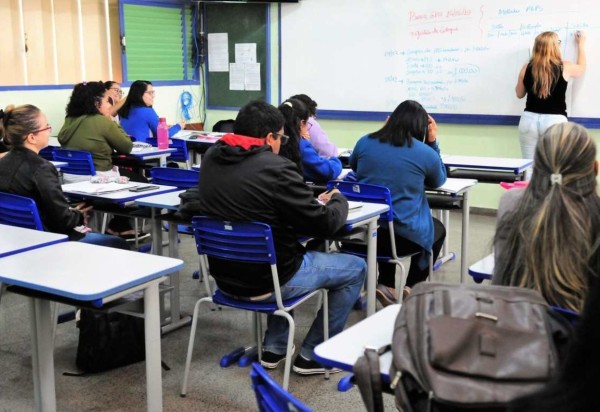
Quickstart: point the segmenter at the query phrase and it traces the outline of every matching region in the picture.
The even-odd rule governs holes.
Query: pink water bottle
[[[169,146],[169,129],[166,123],[166,118],[162,117],[159,120],[159,124],[157,128],[157,144],[159,149],[167,149]]]

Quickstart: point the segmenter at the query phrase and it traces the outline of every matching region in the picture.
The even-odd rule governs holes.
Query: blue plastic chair
[[[260,364],[253,362],[250,375],[257,400],[258,407],[260,412],[310,412],[312,410],[276,383]]]
[[[66,162],[67,166],[62,166],[61,171],[66,174],[95,176],[96,172],[91,153],[86,151],[60,148],[60,149],[56,148],[53,153],[54,159],[56,161]]]
[[[48,146],[45,148],[40,150],[38,155],[47,160],[52,161],[54,160],[53,153],[56,148],[53,146]]]
[[[168,161],[181,162],[186,163],[186,169],[191,169],[191,165],[187,145],[185,140],[179,139],[169,139],[169,148],[173,148],[177,150],[168,157]],[[147,138],[146,142],[151,145],[157,147],[157,138]]]
[[[384,186],[361,183],[349,181],[330,181],[327,185],[327,189],[337,188],[348,200],[355,201],[381,204],[385,204],[389,206],[389,210],[380,215],[378,222],[380,226],[387,227],[390,235],[391,255],[383,255],[378,250],[377,260],[389,263],[395,263],[400,269],[400,276],[396,284],[400,284],[406,272],[402,261],[416,254],[416,253],[406,255],[398,256],[396,249],[394,230],[394,213],[390,189]],[[354,250],[345,249],[342,243],[341,250],[346,253],[361,257],[367,259],[367,253],[358,252]],[[402,297],[402,293],[398,293],[399,304]]]
[[[35,201],[31,198],[8,193],[0,192],[0,224],[15,226],[43,231],[44,230]]]
[[[150,171],[153,183],[161,185],[175,186],[180,189],[186,189],[198,186],[199,176],[200,171],[165,167],[153,167]]]
[[[208,285],[208,257],[212,257],[251,264],[266,264],[270,265],[273,280],[273,286],[276,302],[270,302],[239,300],[225,294],[217,289],[212,296],[199,299],[195,304],[185,367],[181,396],[186,396],[188,378],[198,318],[199,305],[203,302],[211,302],[215,304],[250,311],[254,313],[255,336],[257,344],[257,352],[259,360],[262,352],[262,324],[259,314],[270,314],[284,317],[289,322],[289,330],[283,384],[284,390],[288,388],[295,329],[294,318],[288,313],[314,295],[321,294],[323,299],[324,334],[325,340],[329,337],[328,325],[328,309],[327,290],[319,289],[295,298],[286,300],[282,299],[276,263],[276,257],[271,228],[267,224],[255,222],[230,222],[196,215],[192,220],[197,249],[200,256],[201,273]],[[221,366],[227,366],[236,359],[226,357],[226,362],[222,361]],[[248,351],[236,349],[235,354],[241,356]]]

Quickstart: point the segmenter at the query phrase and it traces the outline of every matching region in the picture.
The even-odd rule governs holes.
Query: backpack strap
[[[380,364],[379,359],[380,355],[390,350],[392,345],[387,345],[378,349],[370,347],[365,347],[364,354],[356,362],[353,367],[353,371],[364,403],[368,412],[383,412],[384,408],[382,394],[382,383],[380,371]]]

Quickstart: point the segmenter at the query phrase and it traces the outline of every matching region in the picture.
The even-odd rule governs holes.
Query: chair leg
[[[283,383],[283,389],[287,391],[288,390],[290,374],[291,370],[291,356],[294,343],[295,325],[294,319],[288,312],[277,310],[272,314],[285,317],[288,321],[289,329],[288,334],[288,338],[285,363]]]
[[[194,307],[192,322],[189,339],[184,374],[180,396],[184,397],[186,396],[189,372],[193,350],[197,325],[199,307],[202,302],[207,301],[213,302],[211,297],[207,298],[199,299],[196,303]]]
[[[397,303],[402,303],[403,297],[402,281],[405,279],[405,269],[403,264],[399,262],[397,264],[400,270],[400,276],[396,276],[396,289],[398,298],[397,299]]]
[[[328,313],[328,290],[323,289],[321,294],[322,298],[323,316],[324,340],[327,341],[329,337]],[[328,380],[330,376],[329,369],[325,369],[325,379]]]
[[[262,340],[263,336],[262,329],[262,322],[261,313],[257,312],[253,312],[254,328],[254,339],[257,343],[257,347],[258,359],[259,363],[262,358]]]

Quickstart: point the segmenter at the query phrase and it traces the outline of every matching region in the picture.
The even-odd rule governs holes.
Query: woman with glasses
[[[159,117],[153,108],[155,93],[152,83],[148,81],[140,80],[136,80],[131,86],[127,97],[122,107],[118,112],[120,119],[121,125],[127,133],[139,142],[146,142],[147,137],[157,137],[157,129],[159,122]],[[180,121],[179,124],[169,127],[169,137],[171,137],[185,127],[185,121]]]
[[[523,159],[533,159],[535,148],[538,140],[548,127],[554,124],[567,122],[567,110],[565,97],[568,81],[573,77],[578,77],[584,74],[586,66],[585,42],[586,38],[585,33],[578,31],[574,35],[578,51],[577,63],[563,61],[561,55],[561,43],[556,32],[543,32],[535,38],[531,60],[523,66],[519,73],[516,88],[516,94],[519,99],[527,96],[525,110],[521,117],[518,128]]]
[[[323,157],[319,155],[309,140],[302,137],[307,135],[310,127],[309,120],[309,111],[306,105],[301,101],[297,99],[288,99],[278,107],[285,119],[285,124],[284,128],[285,134],[290,137],[288,144],[282,147],[280,154],[294,162],[307,181],[317,184],[323,184],[339,176],[342,170],[342,165],[340,161],[337,157]]]
[[[432,218],[425,191],[426,187],[440,187],[446,180],[446,169],[442,161],[437,139],[438,131],[436,122],[417,101],[408,100],[401,103],[388,118],[382,128],[359,139],[349,159],[350,165],[356,174],[358,182],[388,187],[391,192],[394,214],[394,230],[396,249],[399,256],[416,253],[411,259],[410,265],[403,294],[408,295],[412,286],[426,279],[429,273],[429,261],[431,256],[436,260],[440,252],[446,233],[444,226],[439,220]],[[396,302],[398,297],[395,287],[395,279],[396,265],[392,263],[378,262],[379,273],[378,284],[376,291],[378,300],[385,306]],[[386,228],[380,228],[378,235],[378,253],[389,254],[390,248],[390,235]],[[348,249],[353,246],[345,245]]]
[[[114,121],[118,122],[118,110],[122,107],[125,102],[125,99],[123,99],[123,91],[121,88],[120,84],[114,81],[105,81],[104,85],[109,95],[109,101],[112,105],[111,111],[111,115]]]
[[[32,105],[10,106],[0,112],[0,138],[8,142],[11,148],[7,155],[0,159],[0,191],[31,198],[35,201],[45,230],[52,232],[67,234],[69,239],[84,242],[125,249],[129,249],[128,244],[123,240],[113,236],[94,233],[82,233],[75,229],[84,224],[91,207],[83,203],[70,207],[61,188],[57,170],[50,162],[38,155],[39,151],[48,146],[49,138],[52,128],[48,123],[46,116],[36,107]]]

